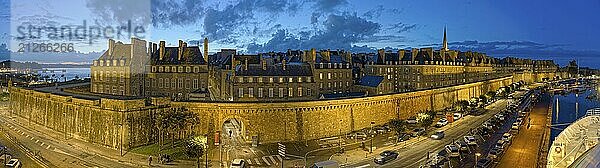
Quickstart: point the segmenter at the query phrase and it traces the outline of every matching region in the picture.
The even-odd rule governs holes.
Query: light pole
[[[370,142],[370,146],[369,153],[372,153],[373,151],[372,152],[373,148],[372,149],[373,145],[373,140],[374,138],[373,131],[372,127],[375,122],[371,121],[373,122],[370,122],[370,135],[371,133]]]
[[[63,116],[64,116],[63,120],[64,134],[64,139],[67,140],[67,135],[66,137],[67,132],[66,127],[66,114],[67,113],[63,112]]]
[[[482,154],[478,152],[476,153],[475,154],[475,166],[474,167],[476,168],[477,166],[478,161],[478,157],[482,156],[480,155]]]
[[[339,145],[339,147],[340,153],[342,148],[341,145],[342,131],[341,125],[343,121],[344,120],[340,119],[340,130],[339,128],[340,131],[338,139]]]

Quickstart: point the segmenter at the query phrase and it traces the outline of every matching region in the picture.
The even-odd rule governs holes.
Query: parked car
[[[356,132],[354,135],[354,138],[357,139],[359,139],[366,140],[368,136],[367,135],[366,133],[362,132],[358,131],[360,132]]]
[[[455,121],[461,119],[463,115],[461,114],[463,113],[454,113],[453,116],[453,118]]]
[[[17,159],[10,159],[5,165],[6,167],[11,168],[20,168],[22,166],[20,161]]]
[[[495,146],[497,148],[504,149],[504,148],[506,144],[504,140],[500,139],[501,140],[498,140]]]
[[[498,159],[501,154],[502,150],[498,148],[492,148],[488,154],[488,158],[489,158],[493,160]]]
[[[469,145],[474,146],[478,145],[477,144],[476,140],[474,136],[464,136],[464,142],[465,142]]]
[[[374,162],[381,165],[396,159],[398,157],[398,153],[393,151],[385,151],[381,153],[380,154],[380,155],[374,158]]]
[[[417,118],[413,116],[413,117],[408,118],[406,121],[408,124],[417,124],[418,123],[416,119]]]
[[[462,141],[458,140],[460,141],[455,141],[455,145],[462,151],[468,151],[469,149],[468,144],[466,142]]]
[[[477,168],[486,168],[490,167],[491,161],[491,159],[487,158],[482,158],[478,160],[477,163]]]
[[[448,144],[450,145],[446,145],[445,148],[446,152],[448,152],[450,158],[451,157],[459,157],[460,155],[459,148],[452,144]]]
[[[433,135],[432,133],[431,138],[435,140],[439,140],[443,138],[444,138],[445,134],[443,130],[440,130],[436,131]]]
[[[436,123],[436,127],[442,127],[448,124],[448,120],[446,118],[442,118]]]
[[[425,134],[425,128],[415,128],[414,130],[413,128],[412,137],[422,136],[421,135]]]
[[[512,139],[512,134],[511,134],[507,132],[503,134],[502,139],[503,140],[506,142],[510,142]]]
[[[519,130],[520,125],[519,122],[514,122],[511,127],[512,130]]]
[[[230,168],[243,168],[247,167],[247,164],[245,160],[243,159],[234,159],[231,163],[231,164]]]
[[[410,139],[410,135],[405,133],[402,133],[398,135],[397,138],[398,142],[402,142],[407,140]]]

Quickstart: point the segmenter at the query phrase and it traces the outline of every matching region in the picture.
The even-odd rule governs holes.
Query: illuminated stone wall
[[[513,83],[513,77],[506,77],[488,81],[443,88],[413,92],[360,98],[320,101],[265,103],[186,102],[171,102],[163,100],[160,104],[156,102],[151,105],[147,105],[144,100],[116,100],[110,99],[88,100],[56,95],[18,88],[11,87],[11,108],[15,114],[30,121],[34,124],[42,125],[61,133],[67,132],[68,136],[85,140],[118,149],[122,135],[124,148],[155,142],[157,133],[153,126],[152,118],[158,113],[164,113],[171,107],[185,107],[199,116],[200,122],[192,131],[198,134],[205,134],[212,135],[217,131],[221,130],[224,122],[234,118],[240,121],[242,134],[248,140],[253,136],[258,136],[262,142],[296,141],[334,136],[369,127],[372,121],[377,125],[383,124],[394,118],[405,119],[421,111],[433,109],[440,110],[461,99],[468,99]]]

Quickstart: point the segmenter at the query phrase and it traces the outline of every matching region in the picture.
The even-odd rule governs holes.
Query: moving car
[[[476,146],[477,144],[476,140],[474,136],[464,136],[464,140],[467,144],[472,146]]]
[[[245,160],[243,159],[234,159],[231,163],[231,164],[230,168],[243,168],[247,167],[247,164]]]
[[[425,134],[425,128],[415,128],[414,130],[413,128],[412,136],[415,137]]]
[[[511,129],[516,130],[518,130],[520,126],[520,123],[518,122],[514,122],[511,127]]]
[[[433,135],[432,133],[431,138],[435,140],[439,140],[443,138],[444,138],[445,134],[443,130],[440,130],[436,131]]]
[[[374,158],[374,162],[381,165],[396,159],[398,157],[398,153],[393,151],[385,151],[381,153],[380,154],[380,155]]]
[[[402,133],[398,135],[398,140],[397,138],[398,142],[402,142],[407,140],[410,139],[410,135],[409,135],[405,133]]]
[[[448,120],[446,118],[442,118],[436,123],[436,127],[442,127],[448,124]]]
[[[21,166],[21,162],[17,159],[10,159],[6,165],[4,166],[11,168],[20,168]]]
[[[449,153],[449,157],[459,157],[460,155],[460,153],[458,147],[454,146],[456,145],[451,144],[450,145],[446,145],[445,148],[448,153]]]
[[[501,140],[498,140],[495,146],[497,148],[504,149],[504,148],[506,144],[504,140],[500,139]]]
[[[463,115],[460,113],[454,113],[453,116],[453,118],[455,121],[460,119],[460,117],[461,119]]]

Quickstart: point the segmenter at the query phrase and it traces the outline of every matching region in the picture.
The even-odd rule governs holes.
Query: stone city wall
[[[212,140],[215,132],[221,130],[225,120],[236,119],[240,123],[243,136],[248,140],[253,136],[258,136],[261,142],[296,141],[334,136],[369,127],[372,121],[377,125],[383,124],[394,118],[405,119],[421,111],[428,110],[440,110],[450,106],[458,100],[465,100],[511,84],[514,80],[511,76],[487,81],[435,89],[405,93],[359,98],[319,101],[260,103],[186,102],[171,102],[167,100],[152,99],[152,105],[147,104],[144,100],[120,100],[110,99],[88,100],[50,94],[21,88],[11,87],[10,91],[11,107],[13,114],[26,119],[32,124],[38,124],[62,133],[67,133],[67,137],[77,138],[117,149],[123,144],[123,149],[155,142],[158,133],[154,128],[153,118],[158,113],[165,113],[172,107],[185,107],[199,116],[200,121],[193,132],[197,134],[208,135]]]

